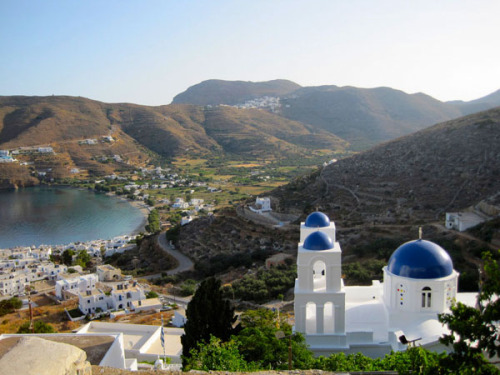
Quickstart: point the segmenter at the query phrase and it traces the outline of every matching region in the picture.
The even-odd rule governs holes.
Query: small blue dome
[[[305,222],[305,226],[311,228],[319,228],[326,227],[330,226],[330,221],[328,217],[328,216],[321,212],[313,212],[307,217]]]
[[[438,245],[432,242],[424,240],[414,240],[406,243],[400,246],[390,257],[387,268],[392,274],[404,277],[419,279],[433,279],[445,277],[451,275],[453,271],[453,263],[448,253]]]
[[[323,232],[318,231],[310,234],[305,240],[303,245],[304,249],[309,250],[313,250],[317,251],[333,249],[334,245],[332,239],[328,235]]]

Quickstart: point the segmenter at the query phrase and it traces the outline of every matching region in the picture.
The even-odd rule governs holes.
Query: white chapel
[[[448,329],[438,321],[438,314],[448,311],[453,299],[472,306],[476,301],[476,293],[458,293],[458,273],[454,270],[452,261],[448,253],[435,243],[420,239],[402,244],[391,256],[387,266],[383,268],[383,282],[373,281],[371,286],[344,286],[341,267],[341,248],[336,239],[335,224],[322,212],[313,212],[301,225],[297,261],[297,278],[295,284],[295,331],[303,334],[310,349],[317,355],[328,355],[335,352],[355,353],[359,352],[372,357],[379,357],[391,352],[405,350],[409,345],[416,344],[431,350],[442,351],[447,349],[439,343],[439,339]]]

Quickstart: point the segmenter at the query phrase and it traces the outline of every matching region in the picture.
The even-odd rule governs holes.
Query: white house
[[[479,224],[485,221],[485,219],[473,212],[455,212],[451,213],[446,213],[446,219],[445,224],[446,228],[456,230],[461,232],[466,230]]]
[[[54,153],[53,148],[51,147],[38,147],[37,151],[40,153]]]
[[[180,222],[181,226],[183,226],[189,224],[193,219],[193,217],[191,216],[185,216],[187,217],[182,217],[181,220],[181,224]]]
[[[93,290],[96,288],[96,284],[98,280],[98,276],[96,274],[80,275],[68,274],[70,275],[58,275],[59,279],[56,283],[55,287],[56,297],[59,299],[65,299],[72,296],[76,296],[80,293]]]
[[[105,264],[104,265],[100,265],[96,267],[96,271],[99,281],[104,282],[113,281],[117,281],[121,279],[122,277],[121,270],[112,266],[113,265]]]
[[[163,356],[164,351],[161,342],[161,327],[157,326],[134,324],[112,323],[93,321],[81,327],[77,332],[77,335],[95,335],[118,334],[123,335],[122,341],[124,348],[124,356],[126,360],[147,361],[155,361],[159,356]],[[171,359],[174,365],[172,369],[180,370],[182,347],[180,338],[184,332],[183,329],[177,328],[164,327],[165,354]]]
[[[256,198],[256,201],[254,205],[249,207],[252,211],[260,214],[266,212],[272,211],[271,206],[271,202],[269,197],[266,197],[262,198]]]
[[[29,284],[27,276],[16,272],[8,274],[0,274],[0,295],[7,296],[12,296],[22,294],[26,292],[26,288]]]
[[[420,239],[403,244],[392,254],[387,266],[383,268],[383,283],[374,280],[372,286],[343,286],[341,266],[341,247],[335,239],[335,226],[324,213],[314,212],[301,225],[300,242],[298,246],[297,271],[298,275],[295,285],[295,330],[303,334],[311,350],[317,355],[328,355],[334,352],[354,353],[361,352],[368,356],[379,357],[394,351],[406,350],[408,342],[418,339],[418,344],[431,350],[442,351],[447,349],[439,343],[439,339],[447,330],[438,320],[438,314],[448,311],[453,299],[471,305],[475,304],[476,293],[457,293],[458,275],[447,252],[432,242]]]
[[[102,312],[118,310],[134,310],[138,307],[142,306],[142,301],[146,300],[145,294],[142,288],[135,282],[122,281],[124,282],[119,282],[112,286],[113,290],[109,293],[105,293],[98,289],[81,291],[78,295],[79,299],[79,308],[82,313],[87,314],[93,314],[98,312]],[[145,303],[145,307],[147,307],[149,303]]]
[[[182,198],[176,198],[174,203],[172,204],[172,208],[183,209],[185,209],[189,207],[189,203],[185,202]]]

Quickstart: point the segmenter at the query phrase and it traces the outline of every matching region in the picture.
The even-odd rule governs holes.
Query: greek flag
[[[165,348],[164,330],[164,326],[163,317],[161,314],[161,342],[162,348]]]

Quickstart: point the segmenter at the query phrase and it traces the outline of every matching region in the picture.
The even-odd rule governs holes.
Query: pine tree
[[[213,278],[209,278],[202,282],[187,307],[186,314],[187,321],[184,327],[184,333],[181,337],[181,341],[183,348],[183,364],[186,364],[186,359],[190,357],[190,350],[196,348],[198,343],[202,342],[209,343],[211,335],[220,339],[224,342],[228,340],[233,332],[232,324],[235,322],[234,309],[230,304],[228,300],[223,299],[220,280]]]

